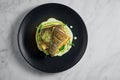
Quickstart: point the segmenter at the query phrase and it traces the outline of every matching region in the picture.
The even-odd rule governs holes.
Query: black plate
[[[18,36],[18,45],[20,50],[22,54],[22,55],[29,64],[35,68],[40,70],[41,71],[53,73],[58,72],[60,72],[68,69],[75,65],[82,57],[85,51],[87,44],[87,31],[84,23],[80,16],[72,9],[64,5],[60,4],[52,3],[48,3],[50,4],[44,4],[39,6],[35,8],[26,15],[21,24],[19,29]],[[72,31],[74,36],[78,37],[77,38],[76,40],[73,40],[74,45],[69,52],[64,55],[60,57],[54,57],[46,56],[43,52],[39,51],[36,44],[35,37],[36,28],[41,22],[45,21],[49,18],[51,18],[52,17],[62,21],[69,26],[73,25]]]

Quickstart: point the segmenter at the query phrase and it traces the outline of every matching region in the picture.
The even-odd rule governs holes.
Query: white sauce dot
[[[73,28],[73,26],[70,26],[70,28]]]
[[[75,40],[78,38],[75,36],[74,39]]]

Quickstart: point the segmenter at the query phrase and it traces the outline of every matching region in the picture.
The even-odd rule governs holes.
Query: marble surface
[[[0,80],[120,80],[120,0],[0,0]],[[32,9],[37,6],[41,4],[48,3],[53,3],[51,2],[57,3],[61,3],[71,7],[72,8],[78,12],[83,19],[86,25],[88,32],[88,36],[89,40],[88,41],[88,46],[84,56],[82,58],[75,66],[68,70],[64,72],[53,74],[52,74],[41,72],[33,68],[27,64],[21,55],[16,45],[17,43],[16,39],[17,33],[17,31],[22,20],[27,13]]]

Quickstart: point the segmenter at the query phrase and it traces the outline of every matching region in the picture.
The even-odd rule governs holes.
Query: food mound
[[[40,51],[42,51],[47,55],[49,55],[53,57],[54,56],[61,56],[69,51],[72,46],[73,35],[71,31],[68,26],[64,24],[64,23],[60,21],[55,19],[56,18],[50,18],[46,21],[45,21],[38,25],[40,26],[37,27],[36,36],[36,40],[37,46]]]

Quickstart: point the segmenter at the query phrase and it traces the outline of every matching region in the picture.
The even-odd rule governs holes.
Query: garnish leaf
[[[68,44],[71,46],[75,46],[75,44],[71,43]]]
[[[60,51],[64,50],[65,46],[64,44],[59,50]]]

